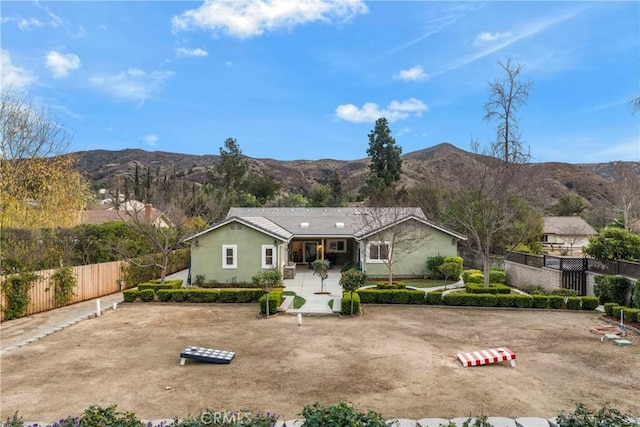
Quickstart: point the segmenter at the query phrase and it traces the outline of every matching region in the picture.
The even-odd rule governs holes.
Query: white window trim
[[[237,269],[237,245],[222,245],[222,269]],[[232,249],[233,251],[233,263],[231,264],[227,264],[226,254],[228,249]]]
[[[366,263],[377,264],[375,263],[380,264],[384,263],[388,261],[388,258],[383,260],[384,259],[371,259],[370,256],[370,248],[372,244],[377,245],[386,244],[388,247],[388,254],[389,256],[392,252],[392,248],[391,243],[390,241],[370,241],[372,242],[367,242],[366,247]]]
[[[327,253],[346,253],[347,251],[347,240],[345,239],[327,239]],[[340,243],[340,241],[343,245],[343,249],[341,250],[337,249],[338,243]],[[334,248],[331,248],[333,244]]]
[[[262,268],[265,269],[271,269],[276,267],[276,246],[272,245],[262,245],[261,258]],[[267,264],[266,261],[266,251],[269,249],[273,250],[272,251],[272,264]]]

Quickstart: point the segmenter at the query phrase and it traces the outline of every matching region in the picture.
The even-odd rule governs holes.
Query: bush
[[[612,316],[617,319],[619,319],[622,311],[625,307],[624,306],[614,305],[612,309]]]
[[[154,279],[161,276],[161,268],[156,266],[162,262],[162,257],[159,255],[147,255],[137,258],[132,262],[127,264],[123,264],[122,270],[123,274],[123,278],[128,287],[134,287],[141,283],[149,282]],[[166,274],[171,274],[189,268],[190,258],[190,248],[176,250],[171,253],[168,261]]]
[[[51,277],[51,281],[53,282],[56,306],[58,307],[66,305],[72,302],[74,294],[73,290],[77,284],[77,280],[72,268],[67,266],[57,269]]]
[[[443,296],[442,300],[443,304],[451,306],[468,306],[491,307],[496,306],[495,295],[491,294],[472,294],[461,292],[452,292]]]
[[[632,308],[624,308],[624,316],[625,322],[633,323],[638,322],[640,321],[640,309]]]
[[[425,295],[424,291],[417,290],[397,289],[361,289],[356,291],[360,296],[360,301],[364,304],[424,304],[426,303],[424,295]]]
[[[490,269],[489,272],[489,279],[490,283],[496,283],[505,284],[506,282],[506,273],[502,270],[494,269]]]
[[[138,298],[139,294],[139,292],[137,288],[133,288],[135,289],[128,289],[123,291],[123,296],[124,302],[133,302]]]
[[[594,310],[598,307],[599,303],[599,301],[598,297],[589,297],[583,296],[585,297],[581,297],[582,302],[581,307],[582,305],[582,310]]]
[[[342,401],[337,405],[327,407],[323,407],[320,403],[317,402],[310,406],[305,406],[300,414],[305,420],[303,426],[306,427],[346,426],[387,427],[387,423],[381,415],[373,411],[365,413],[358,412],[353,406]]]
[[[604,306],[605,314],[611,316],[613,315],[613,307],[617,306],[618,304],[611,302],[607,302],[609,303],[605,303]]]
[[[138,294],[141,301],[146,302],[153,302],[155,298],[155,291],[152,289],[145,289],[143,290],[139,290]]]
[[[503,294],[511,294],[511,287],[498,283],[491,283],[488,288],[485,288],[483,284],[475,283],[469,283],[465,285],[465,289],[467,293],[480,293]]]
[[[549,297],[548,295],[549,304],[549,308],[554,309],[562,309],[564,306],[564,298],[563,296],[555,295],[550,295]]]
[[[444,262],[446,257],[441,255],[437,255],[432,257],[428,257],[426,262],[425,269],[425,277],[429,279],[439,280],[445,278],[439,268]]]
[[[482,271],[475,269],[470,269],[468,270],[464,270],[462,274],[462,278],[465,284],[466,283],[483,283],[484,279],[484,275]],[[471,276],[473,275],[478,275],[478,274],[482,275],[482,280],[476,282],[471,280]],[[476,279],[477,281],[477,276],[476,277],[475,281]]]
[[[375,282],[376,288],[380,290],[391,290],[402,289],[406,289],[406,284],[402,282],[392,282],[391,284],[387,282],[381,281],[377,282]]]
[[[210,281],[210,282],[198,284],[197,287],[209,289],[213,288],[216,289],[230,289],[251,288],[256,288],[256,284],[252,283],[241,282],[231,283],[220,283],[216,281]]]
[[[578,404],[574,413],[566,415],[562,412],[556,417],[556,423],[558,427],[638,427],[638,422],[634,421],[632,416],[624,414],[617,410],[606,405],[598,411],[594,413],[585,408],[582,404]]]
[[[138,290],[142,291],[145,290],[150,289],[156,292],[159,290],[176,289],[180,289],[182,286],[182,280],[167,280],[164,284],[156,283],[160,281],[154,281],[138,284]]]
[[[351,292],[344,292],[341,301],[341,314],[347,315],[351,315],[352,311],[351,310]],[[353,292],[353,314],[360,314],[360,307],[361,303],[360,296],[357,292]]]
[[[539,294],[536,294],[532,295],[532,308],[548,309],[549,307],[549,298],[547,295]]]
[[[426,293],[425,298],[426,303],[430,305],[437,305],[442,304],[442,299],[443,291],[434,291]]]
[[[172,297],[172,293],[170,289],[161,289],[156,292],[156,298],[161,302],[167,302],[171,301]]]
[[[640,280],[637,280],[634,286],[634,288],[632,294],[632,307],[636,308],[640,308]]]
[[[276,314],[278,308],[282,303],[282,292],[274,291],[269,293],[269,315]],[[261,315],[266,313],[266,304],[267,296],[266,294],[259,298],[260,311]]]
[[[595,295],[600,297],[600,303],[603,304],[609,302],[614,302],[621,305],[629,304],[629,297],[632,289],[632,282],[625,277],[613,275],[606,275],[604,276],[596,276],[595,278],[594,291]]]
[[[377,303],[378,295],[379,291],[375,289],[360,289],[355,292],[355,294],[356,292],[359,296],[361,303],[366,304],[373,304]]]
[[[578,292],[572,289],[560,288],[556,288],[547,292],[551,295],[568,296],[577,296]]]
[[[30,291],[33,284],[37,279],[36,274],[29,272],[26,272],[6,277],[2,283],[1,288],[5,298],[6,306],[2,308],[5,313],[5,319],[10,320],[25,316],[30,302]]]
[[[582,298],[573,296],[567,298],[566,308],[570,310],[580,310],[581,308],[581,299]]]

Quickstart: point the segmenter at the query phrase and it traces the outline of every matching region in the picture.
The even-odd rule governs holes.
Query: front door
[[[304,250],[305,262],[311,263],[312,262],[316,260],[318,255],[318,243],[316,242],[305,242],[304,245]]]

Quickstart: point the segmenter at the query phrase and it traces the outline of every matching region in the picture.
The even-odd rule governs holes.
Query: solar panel
[[[179,365],[184,365],[186,359],[190,359],[203,362],[222,364],[229,364],[235,355],[235,352],[221,350],[201,347],[192,346],[184,349],[180,354],[181,360]]]

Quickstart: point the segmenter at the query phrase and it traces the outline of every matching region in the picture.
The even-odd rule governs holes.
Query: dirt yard
[[[27,420],[51,421],[71,414],[79,414],[91,404],[108,405],[116,402],[120,410],[134,412],[141,418],[156,419],[197,413],[204,408],[223,410],[257,409],[279,413],[282,419],[296,418],[303,407],[318,400],[326,405],[348,400],[361,410],[372,409],[387,417],[411,418],[468,416],[482,413],[493,416],[555,416],[561,410],[573,412],[578,401],[595,410],[606,402],[628,414],[640,415],[640,337],[632,333],[628,338],[634,345],[622,348],[600,340],[589,328],[603,325],[599,313],[465,309],[433,307],[367,307],[365,315],[357,318],[305,317],[300,328],[295,317],[283,315],[265,320],[256,319],[256,305],[172,305],[131,303],[63,330],[41,340],[2,355],[1,376],[1,416],[5,419],[17,410]],[[511,368],[508,362],[464,369],[455,357],[456,353],[506,345],[517,354],[517,368]],[[190,345],[219,348],[238,352],[230,366],[187,361],[186,366],[179,366],[179,351]]]

